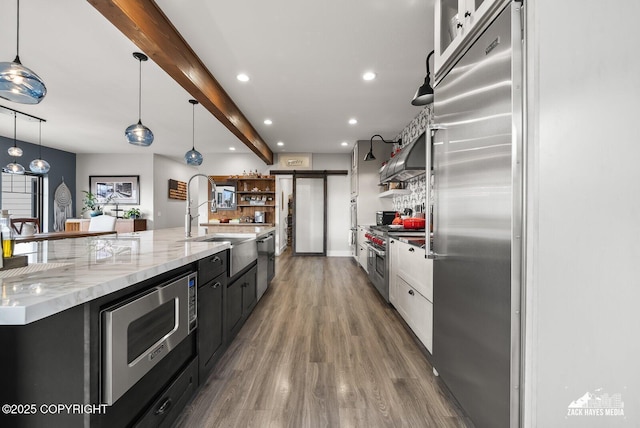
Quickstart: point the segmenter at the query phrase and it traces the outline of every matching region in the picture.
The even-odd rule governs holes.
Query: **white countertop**
[[[28,254],[30,267],[15,270],[0,271],[1,300],[0,305],[0,325],[21,325],[30,323],[135,284],[147,279],[198,260],[228,248],[229,243],[196,241],[202,236],[194,236],[191,241],[185,241],[183,228],[173,228],[102,236],[16,244],[16,254]],[[254,231],[257,237],[269,231]],[[248,233],[246,227],[240,233]],[[225,228],[226,233],[233,232]]]

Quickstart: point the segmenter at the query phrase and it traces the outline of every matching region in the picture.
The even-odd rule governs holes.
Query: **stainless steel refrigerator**
[[[437,85],[435,90],[433,147],[431,156],[434,179],[434,327],[433,354],[434,366],[445,383],[478,428],[494,428],[518,426],[519,413],[521,244],[522,216],[522,50],[519,3],[513,2],[504,9]]]

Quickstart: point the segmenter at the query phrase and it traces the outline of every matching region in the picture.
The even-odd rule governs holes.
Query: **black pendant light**
[[[432,50],[428,55],[426,61],[426,67],[427,73],[423,84],[417,91],[411,103],[412,105],[417,106],[422,106],[430,104],[434,101],[434,91],[430,84],[430,79],[429,60],[434,53]]]
[[[154,135],[150,129],[142,124],[141,119],[141,65],[142,61],[147,61],[148,57],[144,54],[139,52],[134,52],[133,57],[139,61],[139,119],[137,123],[131,125],[126,129],[125,134],[128,142],[133,145],[146,147],[151,145],[154,139]]]
[[[37,104],[41,102],[46,95],[47,91],[44,83],[38,75],[28,68],[22,65],[19,56],[19,16],[20,2],[17,0],[16,52],[16,56],[13,62],[0,62],[0,98],[14,102],[24,104]]]
[[[3,172],[13,174],[24,174],[25,168],[21,164],[17,163],[14,157],[13,161],[3,168]],[[17,124],[17,114],[14,110],[14,143],[13,148],[17,148],[16,144]],[[20,155],[23,153],[20,149]]]
[[[50,165],[47,161],[42,158],[42,144],[41,140],[42,130],[42,119],[39,122],[39,154],[38,158],[31,161],[29,167],[32,172],[39,174],[46,174],[50,169]]]
[[[184,158],[187,164],[193,166],[197,166],[201,165],[203,161],[203,157],[201,153],[195,150],[195,107],[198,103],[198,101],[194,99],[190,99],[189,101],[192,105],[192,149],[185,153]]]
[[[401,144],[401,140],[395,141],[386,141],[381,135],[377,134],[376,134],[371,137],[370,142],[370,150],[365,156],[363,160],[365,161],[369,161],[374,160],[376,159],[373,153],[373,140],[375,137],[379,137],[384,143],[391,144]]]

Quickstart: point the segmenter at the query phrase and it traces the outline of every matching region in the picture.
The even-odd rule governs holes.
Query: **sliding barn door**
[[[294,240],[293,244],[294,255],[326,255],[326,222],[327,213],[326,206],[327,184],[326,175],[295,174],[293,188],[294,196],[294,211],[293,215],[294,221]]]

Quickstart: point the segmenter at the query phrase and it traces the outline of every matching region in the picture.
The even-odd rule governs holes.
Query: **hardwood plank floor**
[[[292,257],[287,253],[277,258],[277,274],[267,291],[205,384],[180,418],[178,427],[268,427],[272,428],[359,427],[472,427],[432,372],[432,367],[391,306],[383,302],[369,283],[365,272],[350,258]]]

